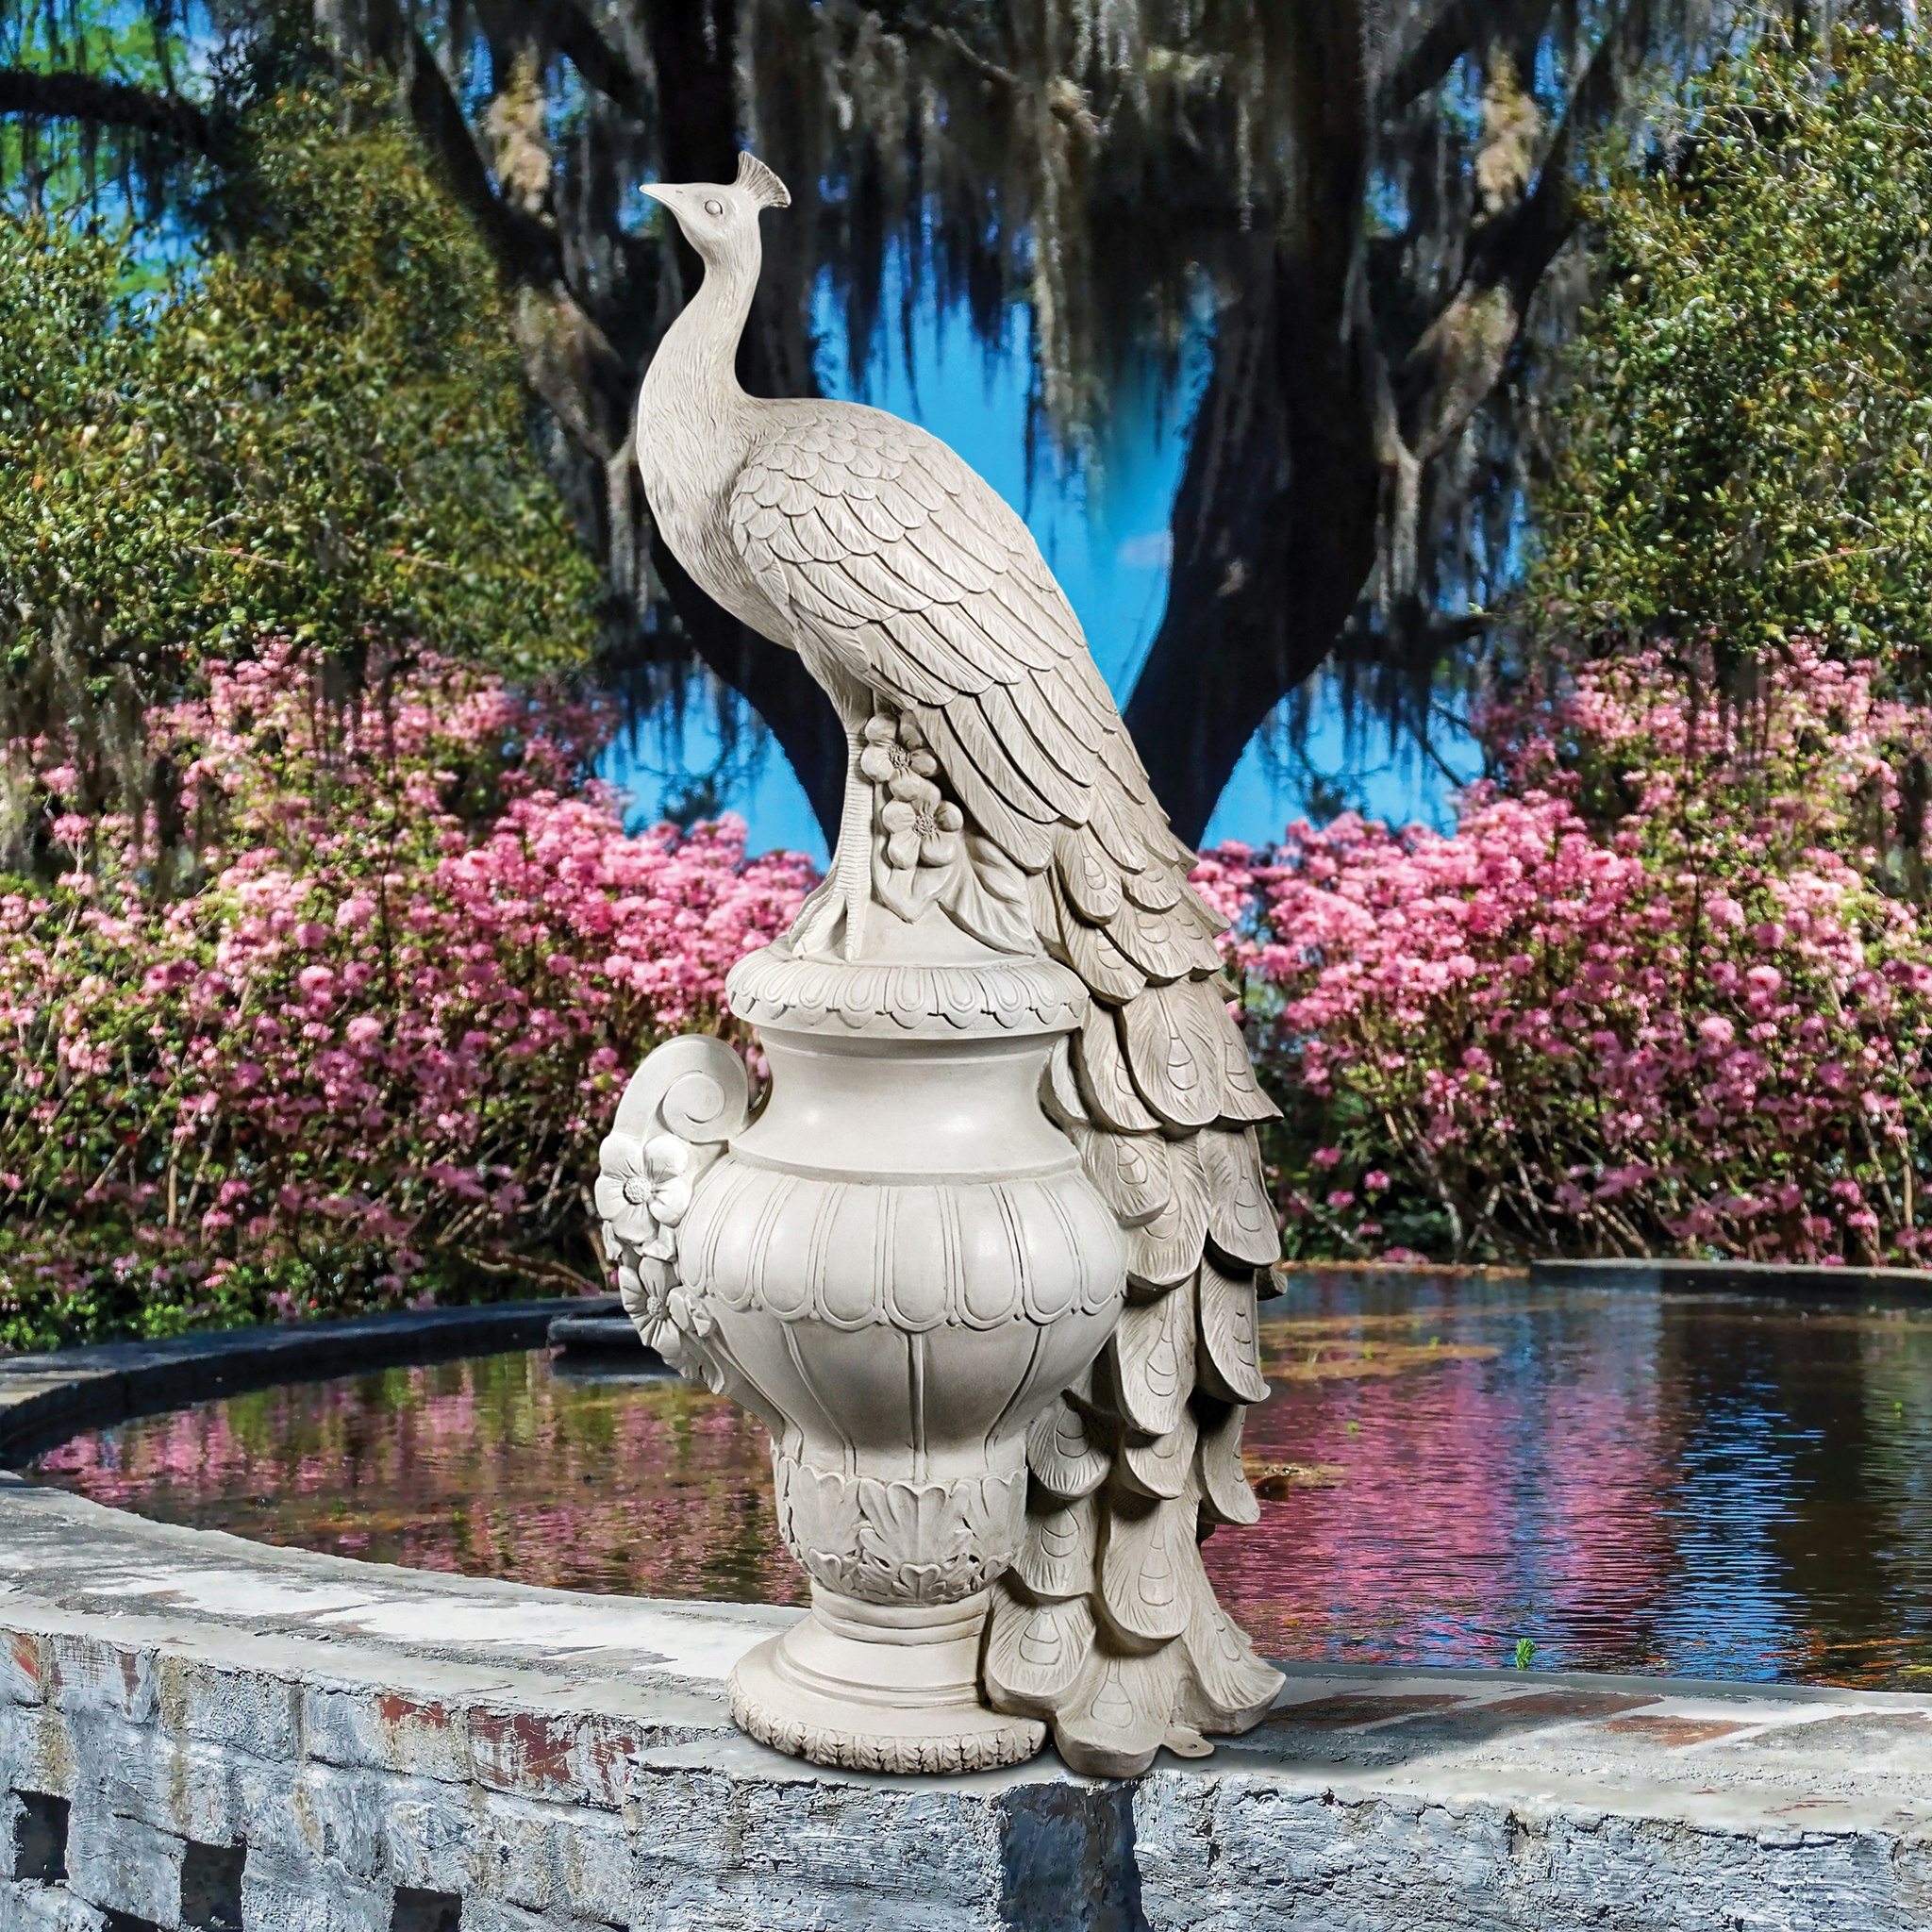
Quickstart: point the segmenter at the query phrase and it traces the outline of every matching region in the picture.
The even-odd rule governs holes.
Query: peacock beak
[[[691,185],[659,182],[642,185],[642,193],[664,206],[676,225],[688,239],[691,239],[691,228],[688,218],[697,215],[697,198]]]

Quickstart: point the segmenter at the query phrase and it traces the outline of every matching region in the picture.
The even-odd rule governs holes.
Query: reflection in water
[[[1269,1654],[1371,1661],[1499,1663],[1527,1636],[1540,1665],[1867,1684],[1917,1684],[1932,1673],[1932,1310],[1528,1289],[1519,1279],[1302,1277],[1264,1330],[1273,1400],[1249,1417],[1248,1461],[1264,1503],[1257,1528],[1217,1535],[1206,1551],[1216,1585]],[[719,1399],[669,1380],[562,1376],[541,1356],[513,1355],[253,1393],[79,1438],[42,1459],[44,1478],[156,1516],[361,1557],[581,1589],[796,1603],[804,1579],[776,1542],[764,1431]]]
[[[802,1578],[777,1541],[765,1432],[729,1405],[666,1376],[561,1376],[538,1354],[512,1354],[257,1391],[81,1438],[42,1457],[41,1474],[104,1502],[132,1506],[149,1516],[359,1558],[579,1590],[732,1600],[803,1601]]]

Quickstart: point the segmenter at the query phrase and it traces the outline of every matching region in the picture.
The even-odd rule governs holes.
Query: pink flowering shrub
[[[586,776],[594,719],[556,700],[522,700],[492,676],[423,656],[391,668],[353,708],[328,701],[296,652],[281,646],[211,675],[206,695],[151,712],[146,741],[176,774],[178,801],[159,829],[71,809],[73,775],[57,742],[13,745],[11,766],[32,776],[23,810],[64,869],[51,887],[0,878],[0,1026],[10,1066],[0,1100],[0,1346],[482,1293],[604,1285],[584,1203],[621,1084],[657,1038],[680,1029],[728,1029],[721,996],[729,964],[786,927],[812,876],[807,860],[784,854],[747,862],[739,821],[625,836],[612,799]]]
[[[1228,846],[1206,858],[1200,881],[1239,919],[1228,943],[1270,1074],[1290,1116],[1280,1151],[1291,1245],[1305,1252],[1475,1256],[1684,1254],[1823,1261],[1913,1262],[1925,1252],[1932,919],[1893,889],[1914,874],[1917,810],[1899,773],[1923,774],[1932,714],[1876,699],[1871,665],[1839,665],[1796,646],[1747,703],[1718,704],[1707,681],[1657,653],[1585,667],[1561,700],[1487,720],[1502,776],[1465,794],[1453,835],[1341,819],[1323,831],[1298,824],[1267,854]]]
[[[520,697],[487,675],[419,656],[376,675],[354,707],[328,700],[297,654],[282,646],[212,675],[207,694],[150,713],[146,742],[172,777],[144,825],[82,809],[65,748],[45,739],[8,747],[3,809],[53,884],[0,877],[0,1346],[552,1286],[601,1286],[585,1191],[621,1083],[658,1038],[682,1028],[731,1029],[721,997],[729,964],[788,925],[812,874],[794,855],[747,861],[738,823],[625,836],[612,802],[586,776],[598,720],[553,696]],[[1228,845],[1205,856],[1196,881],[1236,922],[1227,943],[1265,1071],[1290,1116],[1274,1150],[1292,1253],[1513,1257],[1541,1253],[1689,1253],[1854,1260],[1923,1258],[1932,960],[1917,841],[1932,714],[1876,698],[1870,671],[1793,648],[1749,703],[1718,705],[1707,681],[1655,655],[1586,668],[1560,700],[1488,720],[1500,777],[1467,793],[1453,835],[1341,820],[1261,853]]]

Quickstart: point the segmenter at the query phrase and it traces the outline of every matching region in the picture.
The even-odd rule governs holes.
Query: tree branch
[[[1391,67],[1386,93],[1391,106],[1402,108],[1440,84],[1474,42],[1484,21],[1484,0],[1446,0]]]
[[[625,442],[625,420],[636,377],[565,281],[562,247],[554,228],[506,201],[496,191],[454,92],[420,31],[407,27],[392,4],[383,8],[376,25],[388,34],[388,59],[408,74],[408,105],[412,122],[440,166],[446,186],[481,232],[505,282],[519,292],[515,330],[530,385],[579,448],[602,465]]]
[[[197,105],[173,93],[156,93],[133,85],[95,75],[74,73],[45,73],[11,67],[0,69],[0,116],[75,120],[161,137],[185,149],[207,156],[216,153],[219,139],[209,116]]]
[[[1177,836],[1196,843],[1251,736],[1283,696],[1322,663],[1356,604],[1375,559],[1379,475],[1357,242],[1368,152],[1358,6],[1290,8],[1298,44],[1289,70],[1300,77],[1291,108],[1294,146],[1309,161],[1273,234],[1256,232],[1241,244],[1230,281],[1246,293],[1218,318],[1210,379],[1195,415],[1173,516],[1174,559],[1163,620],[1125,708],[1125,719]]]
[[[1490,392],[1518,337],[1534,291],[1574,227],[1577,130],[1599,125],[1616,104],[1616,63],[1612,48],[1601,43],[1583,63],[1556,133],[1547,145],[1531,192],[1477,234],[1464,275],[1449,300],[1404,359],[1393,379],[1405,441],[1419,461],[1426,461],[1449,443]]]
[[[558,49],[571,60],[585,82],[641,123],[648,125],[653,110],[649,92],[624,56],[607,41],[587,13],[572,0],[561,0],[552,8],[549,23]]]
[[[408,107],[414,125],[440,162],[447,186],[479,227],[507,281],[546,286],[562,278],[562,247],[553,229],[505,202],[496,192],[455,94],[420,30],[408,30]]]
[[[1391,64],[1383,89],[1384,108],[1400,111],[1441,84],[1465,54],[1481,54],[1495,43],[1536,42],[1542,32],[1549,9],[1537,0],[1444,0],[1409,44]]]

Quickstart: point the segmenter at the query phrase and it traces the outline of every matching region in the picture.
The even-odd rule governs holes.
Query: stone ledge
[[[612,1294],[572,1301],[547,1324],[546,1340],[566,1373],[579,1364],[600,1370],[618,1367],[661,1375],[675,1374],[657,1351],[645,1345],[634,1323],[623,1312],[620,1295]]]
[[[1728,1261],[1657,1259],[1562,1259],[1532,1261],[1528,1273],[1533,1287],[1609,1289],[1651,1292],[1664,1291],[1771,1295],[1799,1293],[1852,1297],[1866,1293],[1932,1300],[1932,1271],[1894,1268],[1828,1267]]]
[[[1307,1932],[1904,1932],[1932,1917],[1932,1697],[1574,1674],[1292,1667],[1281,1707],[1257,1732],[1198,1764],[1165,1757],[1131,1785],[1079,1780],[1048,1757],[1011,1771],[921,1780],[818,1770],[767,1750],[731,1729],[722,1686],[731,1661],[795,1611],[591,1597],[270,1549],[225,1535],[148,1524],[65,1494],[0,1477],[0,1802],[26,1790],[68,1806],[67,1884],[0,1883],[0,1925],[96,1932],[108,1907],[166,1925],[187,1864],[242,1850],[242,1892],[249,1932],[388,1932],[397,1887],[461,1901],[466,1929],[789,1932],[848,1925],[884,1932],[1155,1932],[1285,1927]]]
[[[162,1341],[110,1343],[49,1354],[0,1357],[0,1469],[14,1463],[78,1430],[278,1382],[328,1377],[405,1363],[541,1346],[562,1303],[549,1300],[400,1312],[371,1317],[200,1332]]]

